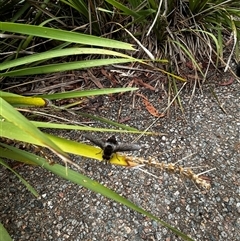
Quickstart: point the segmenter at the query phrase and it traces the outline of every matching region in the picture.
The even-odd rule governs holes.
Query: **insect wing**
[[[104,149],[105,145],[105,144],[102,140],[98,139],[97,139],[93,136],[89,135],[85,135],[83,136],[94,144],[101,148],[102,149]]]
[[[115,136],[111,136],[106,142],[112,145],[117,145],[118,143]]]
[[[118,145],[117,145],[115,149],[114,148],[114,152],[118,152],[129,151],[135,151],[141,149],[141,146],[137,144],[131,143],[122,143]]]

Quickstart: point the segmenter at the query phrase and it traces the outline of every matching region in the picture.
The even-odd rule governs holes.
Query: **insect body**
[[[109,163],[110,159],[111,159],[113,154],[117,152],[129,151],[133,151],[138,150],[142,147],[138,145],[131,143],[118,143],[115,137],[116,136],[112,136],[108,139],[105,142],[99,139],[94,138],[93,136],[85,135],[86,138],[96,145],[100,147],[103,151],[103,156],[102,154],[103,160],[107,163],[105,164]]]

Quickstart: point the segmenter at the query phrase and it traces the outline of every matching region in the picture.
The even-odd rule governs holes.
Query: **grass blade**
[[[52,64],[26,68],[17,70],[10,71],[5,73],[0,73],[0,76],[10,76],[8,77],[17,76],[35,75],[38,74],[45,74],[49,73],[66,71],[78,69],[83,69],[87,68],[100,66],[105,65],[115,64],[131,62],[134,61],[131,59],[119,58],[116,58],[112,59],[101,59],[78,61],[71,62],[65,63]]]
[[[45,98],[50,100],[63,99],[84,97],[93,96],[104,95],[108,94],[121,93],[129,91],[139,90],[136,88],[129,87],[127,88],[111,88],[95,89],[91,90],[75,91],[71,91],[63,93],[59,93],[43,95],[38,95],[38,97]]]
[[[57,153],[64,157],[68,156],[55,144],[50,140],[36,127],[25,117],[22,115],[17,111],[9,104],[2,98],[0,96],[0,104],[1,116],[7,120],[19,129],[27,135],[31,137],[35,140],[41,143],[41,145],[47,146],[50,149],[55,153]],[[5,131],[4,130],[2,124],[1,126],[1,132]],[[8,132],[12,132],[11,128]]]
[[[31,193],[36,197],[40,196],[39,195],[37,191],[23,178],[15,171],[5,162],[1,159],[0,160],[0,164],[7,168],[8,169],[16,175],[22,182]],[[2,145],[6,147],[6,145],[0,144]],[[16,153],[16,159],[18,155]],[[13,153],[14,155],[14,150]]]
[[[11,237],[10,236],[7,231],[2,224],[1,222],[0,225],[0,240],[3,241],[12,241]]]
[[[188,241],[193,241],[192,239],[178,230],[167,223],[148,212],[141,208],[137,206],[133,203],[127,199],[121,196],[115,192],[102,185],[96,181],[91,179],[86,176],[79,173],[68,168],[67,173],[64,166],[57,164],[51,165],[42,158],[35,158],[33,154],[27,153],[29,159],[29,155],[33,155],[33,159],[38,165],[55,174],[65,179],[84,187],[94,192],[99,193],[104,196],[115,201],[124,205],[131,209],[136,211],[150,218],[155,220],[161,224],[169,229],[177,235]],[[24,152],[19,152],[19,158],[26,158]],[[12,147],[11,146],[11,150],[9,150],[10,153],[12,149],[16,149]],[[0,147],[0,152],[2,151]]]
[[[126,43],[115,40],[108,39],[79,33],[71,32],[63,30],[50,28],[47,27],[37,26],[27,24],[23,24],[6,22],[0,22],[0,30],[17,33],[36,36],[46,38],[75,43],[86,45],[98,46],[110,48],[125,49],[130,50],[134,50],[134,49],[131,44]]]

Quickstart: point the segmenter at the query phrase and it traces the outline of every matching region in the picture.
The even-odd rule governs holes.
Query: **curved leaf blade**
[[[0,111],[1,116],[17,127],[22,132],[31,137],[36,141],[42,143],[40,144],[46,146],[56,153],[60,153],[59,154],[64,157],[67,157],[66,153],[65,153],[54,143],[50,140],[35,126],[25,117],[17,111],[8,103],[2,98],[0,96],[0,107],[1,113]],[[1,124],[2,133],[3,131],[3,124]],[[10,131],[12,131],[11,128]]]
[[[15,171],[6,163],[4,161],[0,159],[0,164],[7,168],[8,169],[16,175],[22,182],[31,193],[36,197],[40,196],[39,195],[37,191],[27,182],[24,178]],[[16,157],[17,159],[17,156]]]
[[[1,222],[0,225],[0,240],[3,241],[12,241],[11,237],[10,236],[7,231],[2,224]]]
[[[52,39],[69,42],[73,43],[77,43],[87,45],[98,46],[110,48],[116,48],[121,49],[134,50],[134,49],[131,44],[105,38],[84,34],[73,32],[57,29],[50,28],[41,26],[37,26],[26,24],[15,23],[5,22],[0,22],[0,30],[17,33],[36,36],[46,38]]]
[[[132,62],[132,59],[118,58],[115,58],[111,59],[95,59],[91,60],[77,61],[65,63],[52,64],[26,68],[11,71],[3,73],[0,73],[0,76],[10,76],[8,77],[15,76],[21,76],[41,74],[45,74],[49,73],[67,71],[71,70],[88,68],[106,65],[124,63]]]
[[[141,208],[137,206],[133,203],[127,199],[121,196],[115,192],[113,190],[109,189],[96,181],[91,179],[88,177],[79,173],[68,168],[67,173],[66,171],[66,167],[63,166],[58,164],[51,165],[42,158],[35,158],[33,154],[28,153],[28,158],[30,156],[29,155],[33,155],[33,159],[38,165],[55,174],[65,179],[77,184],[97,193],[99,193],[104,196],[124,205],[131,209],[136,211],[142,214],[147,216],[152,219],[156,220],[158,222],[162,225],[166,227],[179,236],[188,241],[193,241],[193,239],[192,239],[167,223],[148,212]],[[19,153],[19,158],[26,158],[24,152],[20,152],[22,153]],[[0,150],[1,152],[1,147]]]

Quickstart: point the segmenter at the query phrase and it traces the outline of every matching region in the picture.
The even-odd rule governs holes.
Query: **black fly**
[[[92,136],[86,135],[85,136],[86,138],[96,145],[100,147],[103,151],[103,156],[102,154],[103,160],[107,163],[105,164],[109,163],[110,159],[111,159],[113,154],[117,152],[129,151],[133,151],[138,150],[142,147],[138,145],[131,143],[118,143],[115,137],[116,136],[112,136],[108,139],[105,142]]]

